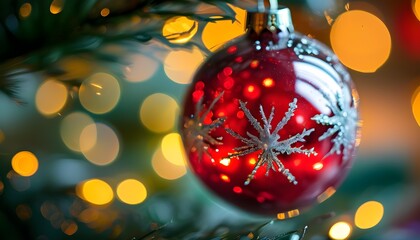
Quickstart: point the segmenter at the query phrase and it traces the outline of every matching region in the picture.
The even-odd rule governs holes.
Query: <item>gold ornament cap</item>
[[[284,6],[278,5],[277,0],[264,1],[262,0],[258,2],[257,8],[247,9],[247,26],[252,29],[259,34],[262,30],[267,29],[274,31],[279,30],[283,32],[287,31],[288,33],[292,33],[294,30],[291,15],[290,9]],[[267,1],[269,3],[267,7],[266,5]]]

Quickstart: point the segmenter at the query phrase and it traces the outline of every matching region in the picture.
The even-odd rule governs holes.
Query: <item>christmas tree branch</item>
[[[15,14],[11,17],[0,12],[0,33],[5,32],[0,37],[0,42],[4,42],[6,47],[0,51],[0,91],[16,100],[18,91],[16,81],[16,77],[21,74],[42,71],[50,75],[57,75],[66,73],[66,69],[57,69],[56,62],[67,56],[83,53],[90,54],[98,61],[118,62],[121,58],[109,54],[97,53],[99,47],[109,43],[118,43],[122,41],[127,41],[144,43],[154,39],[171,47],[178,47],[182,45],[172,44],[166,37],[161,35],[161,30],[166,20],[175,16],[185,16],[198,21],[210,22],[220,20],[235,20],[235,13],[228,4],[234,1],[208,0],[203,1],[193,0],[180,0],[176,1],[160,0],[135,1],[134,5],[105,17],[100,16],[97,12],[106,7],[113,10],[113,6],[107,6],[105,1],[97,0],[82,0],[66,1],[60,13],[54,15],[50,8],[52,4],[50,0],[42,0],[32,3],[32,9],[29,16],[22,15],[22,5],[14,4],[8,1],[2,1],[0,7],[4,9],[12,9]],[[16,20],[16,26],[10,26],[9,22],[11,18]],[[194,44],[185,44],[181,47],[190,47]]]

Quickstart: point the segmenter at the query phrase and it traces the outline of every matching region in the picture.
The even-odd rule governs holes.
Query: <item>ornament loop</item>
[[[258,12],[265,12],[266,9],[265,4],[268,1],[266,0],[258,0],[257,4]],[[277,10],[278,8],[278,0],[268,0],[269,5],[269,9],[273,10]]]

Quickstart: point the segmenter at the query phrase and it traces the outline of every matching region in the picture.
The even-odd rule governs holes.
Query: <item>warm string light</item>
[[[118,137],[114,130],[108,126],[102,123],[98,123],[94,124],[91,124],[85,127],[80,134],[80,149],[84,156],[92,163],[96,165],[102,166],[110,164],[116,160],[118,156],[120,148],[120,142]]]
[[[24,221],[29,220],[32,216],[32,210],[28,205],[24,204],[21,204],[16,207],[16,214],[18,217],[20,219]]]
[[[100,15],[103,17],[107,17],[110,13],[110,9],[108,8],[104,8],[100,11]]]
[[[46,116],[52,116],[58,114],[62,110],[66,103],[68,99],[68,91],[66,86],[61,82],[57,81],[53,79],[49,79],[42,83],[40,87],[38,88],[35,99],[36,107],[40,113]]]
[[[80,136],[83,130],[88,126],[94,124],[94,120],[88,115],[84,113],[80,112],[73,112],[64,117],[60,125],[60,134],[61,138],[64,143],[69,149],[77,152],[81,152],[80,145]],[[88,151],[89,149],[85,147],[84,151]],[[92,148],[93,146],[95,144],[92,144]]]
[[[194,37],[198,30],[198,22],[183,16],[181,17],[174,17],[167,20],[164,25],[162,30],[162,34],[169,42],[177,44],[181,44],[186,43],[189,41]]]
[[[183,148],[182,140],[180,134],[176,133],[170,133],[163,137],[161,144],[161,147],[163,155],[169,162],[178,166],[185,166],[186,161],[186,157]]]
[[[174,164],[170,161],[166,159],[162,151],[162,148],[159,147],[155,152],[153,155],[152,160],[152,166],[157,175],[162,178],[168,180],[175,180],[180,178],[185,175],[187,171],[185,166],[181,166]]]
[[[329,233],[330,238],[334,240],[342,240],[349,239],[347,238],[351,235],[352,229],[351,225],[349,223],[342,221],[336,223],[330,228]]]
[[[53,0],[50,6],[50,12],[53,14],[58,14],[63,10],[64,4],[64,0]]]
[[[343,64],[350,68],[360,72],[370,73],[374,72],[386,62],[389,57],[391,49],[391,37],[387,26],[378,17],[371,13],[361,10],[351,10],[343,13],[337,18],[332,26],[330,36],[331,44],[333,49]]]
[[[420,21],[420,0],[414,0],[413,4],[412,7],[413,5],[413,10],[418,20]]]
[[[159,66],[158,67],[158,62],[145,55],[141,54],[136,54],[129,57],[128,60],[131,64],[125,67],[124,71],[125,75],[125,79],[130,82],[143,82],[149,80],[156,72]]]
[[[91,179],[83,182],[78,185],[76,189],[76,192],[78,196],[86,201],[96,205],[104,205],[108,204],[113,200],[114,196],[114,195],[113,191],[110,185],[106,182],[102,180],[98,179]]]
[[[143,183],[135,179],[127,179],[119,183],[116,190],[117,195],[120,201],[130,205],[134,205],[142,203],[147,197],[147,192],[146,188]]]
[[[235,12],[236,16],[235,16],[237,20],[233,22],[230,20],[217,21],[213,22],[208,22],[204,28],[202,34],[202,40],[206,48],[212,51],[215,51],[225,43],[245,33],[246,15],[246,11],[235,6],[231,6]]]
[[[379,202],[375,201],[368,201],[363,204],[357,209],[354,220],[357,227],[361,229],[369,229],[379,224],[383,217],[384,213],[384,209],[383,205]]]
[[[13,157],[11,162],[13,170],[21,176],[26,177],[32,176],[33,175],[37,172],[39,163],[37,158],[32,152],[26,151],[23,151],[16,153]]]
[[[22,4],[22,5],[19,10],[19,14],[21,18],[26,18],[30,16],[32,11],[32,5],[29,3],[26,3]]]
[[[164,60],[164,70],[168,78],[172,81],[179,84],[188,84],[191,82],[193,75],[198,67],[204,61],[204,56],[199,49],[195,48],[190,49],[192,50],[174,50],[168,53]]]
[[[140,107],[140,111],[139,112],[141,123],[152,132],[161,133],[166,132],[174,128],[176,120],[178,115],[179,107],[177,102],[171,97],[165,94],[161,93],[157,93],[149,96],[144,100]]]
[[[414,92],[412,98],[411,105],[412,103],[412,110],[414,118],[419,126],[420,126],[420,87],[418,87]]]
[[[92,75],[83,81],[79,89],[79,98],[81,103],[84,108],[91,112],[95,114],[102,114],[107,113],[114,109],[119,101],[121,92],[120,91],[120,85],[116,78],[108,73],[103,73],[99,72]]]

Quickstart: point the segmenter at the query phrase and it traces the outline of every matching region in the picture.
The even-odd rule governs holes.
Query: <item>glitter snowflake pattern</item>
[[[358,123],[357,111],[354,107],[350,107],[349,105],[344,103],[343,95],[337,94],[337,104],[328,104],[328,106],[331,110],[333,114],[331,117],[325,114],[318,114],[311,118],[313,120],[317,123],[326,126],[331,126],[324,134],[320,136],[318,140],[321,141],[326,139],[336,134],[336,135],[331,141],[333,142],[333,146],[330,150],[324,157],[324,158],[332,154],[339,154],[343,153],[343,160],[346,161],[350,158],[351,150],[356,140],[356,130]],[[327,99],[329,98],[325,96]]]
[[[221,126],[225,121],[225,117],[217,118],[209,124],[205,124],[204,121],[206,117],[210,112],[214,106],[219,100],[223,96],[223,91],[215,98],[207,109],[207,110],[203,112],[203,97],[200,98],[195,107],[195,111],[193,115],[185,121],[184,126],[184,131],[186,138],[186,142],[187,148],[192,152],[198,152],[199,160],[201,161],[204,153],[212,159],[211,155],[208,151],[210,145],[222,145],[221,138],[213,138],[210,134],[213,130]]]
[[[290,39],[287,44],[288,48],[292,48],[292,46],[295,53],[299,58],[303,58],[303,55],[319,55],[319,52],[317,48],[315,43],[309,40],[309,39],[305,37],[298,41],[293,40],[295,39]]]
[[[274,117],[274,107],[272,108],[268,120],[265,114],[262,106],[260,104],[260,112],[262,119],[262,126],[256,118],[252,115],[244,102],[239,101],[241,110],[244,112],[249,122],[257,131],[259,136],[256,136],[248,132],[246,133],[247,137],[244,137],[231,129],[227,128],[226,131],[235,138],[238,139],[246,145],[234,148],[235,152],[229,154],[228,158],[234,158],[250,154],[258,151],[262,151],[258,156],[258,160],[253,170],[249,175],[244,184],[248,185],[254,177],[260,167],[265,164],[267,169],[265,175],[268,176],[270,169],[280,172],[292,183],[296,185],[298,183],[294,175],[287,169],[285,167],[278,157],[278,155],[283,154],[302,153],[308,156],[317,154],[314,150],[314,148],[308,149],[302,149],[304,146],[292,147],[292,145],[298,142],[305,142],[305,137],[311,134],[314,130],[313,128],[308,130],[305,129],[301,132],[284,140],[280,140],[280,136],[278,132],[285,126],[294,114],[294,112],[297,108],[297,100],[296,98],[289,104],[289,108],[282,120],[277,125],[272,132],[272,128],[271,123]]]

